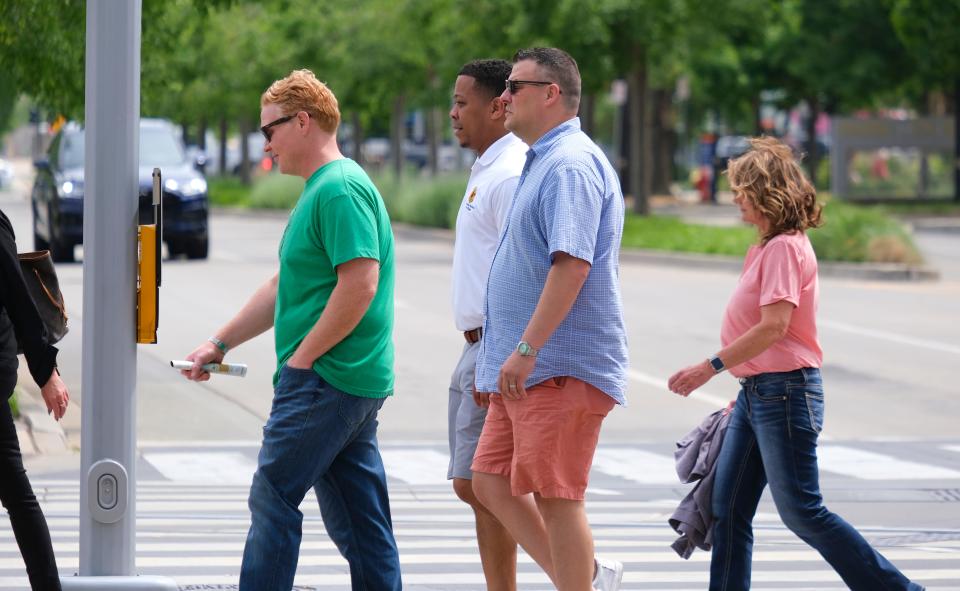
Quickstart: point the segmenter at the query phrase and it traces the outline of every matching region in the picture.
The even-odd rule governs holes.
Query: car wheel
[[[186,242],[186,254],[189,259],[206,259],[208,256],[208,240],[207,237],[192,239]]]
[[[33,238],[34,242],[34,248],[36,251],[49,250],[49,244],[45,240],[40,237],[38,233],[34,230]]]
[[[69,242],[65,242],[54,238],[50,244],[51,257],[54,262],[74,262],[74,245]]]
[[[185,249],[182,242],[174,239],[171,239],[166,241],[169,258],[173,259],[184,253]]]
[[[46,240],[40,237],[38,230],[37,202],[32,199],[31,200],[32,226],[35,250],[40,251],[49,249],[49,245]]]
[[[74,244],[57,236],[57,228],[54,221],[58,219],[53,214],[52,210],[48,208],[48,222],[50,229],[49,249],[51,252],[51,257],[54,262],[74,262]]]

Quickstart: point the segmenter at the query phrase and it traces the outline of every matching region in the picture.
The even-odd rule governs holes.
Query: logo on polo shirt
[[[466,208],[468,211],[472,211],[474,208],[473,203],[476,197],[477,193],[477,187],[474,187],[469,195],[467,199]]]

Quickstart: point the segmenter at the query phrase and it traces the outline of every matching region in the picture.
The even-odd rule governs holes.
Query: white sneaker
[[[595,575],[593,579],[592,584],[596,591],[615,591],[619,590],[623,574],[623,564],[615,560],[606,560],[599,557],[595,557]]]

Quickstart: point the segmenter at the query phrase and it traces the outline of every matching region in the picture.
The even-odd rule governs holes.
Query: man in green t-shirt
[[[393,326],[394,258],[392,229],[381,196],[361,167],[340,153],[335,137],[340,118],[336,96],[308,70],[298,70],[272,84],[261,98],[261,130],[266,138],[265,150],[273,156],[281,172],[306,178],[305,187],[291,214],[279,248],[279,272],[259,288],[237,315],[187,357],[195,365],[183,375],[199,382],[210,378],[201,365],[221,361],[228,350],[274,327],[278,368],[274,375],[274,397],[249,497],[252,521],[244,552],[240,578],[240,591],[288,591],[293,585],[301,537],[302,515],[297,507],[311,487],[315,490],[327,532],[349,563],[353,589],[400,590],[400,564],[392,528],[385,472],[376,441],[377,413],[393,389]]]

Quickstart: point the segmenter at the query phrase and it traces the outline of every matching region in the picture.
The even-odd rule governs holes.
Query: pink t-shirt
[[[782,339],[754,358],[729,370],[736,377],[754,376],[761,373],[790,371],[805,367],[820,367],[822,363],[822,351],[818,341],[815,317],[819,298],[816,256],[808,238],[803,232],[780,234],[764,245],[754,245],[748,250],[739,282],[726,308],[721,330],[721,341],[724,348],[761,321],[761,306],[785,300],[793,304],[794,308],[787,333]]]

